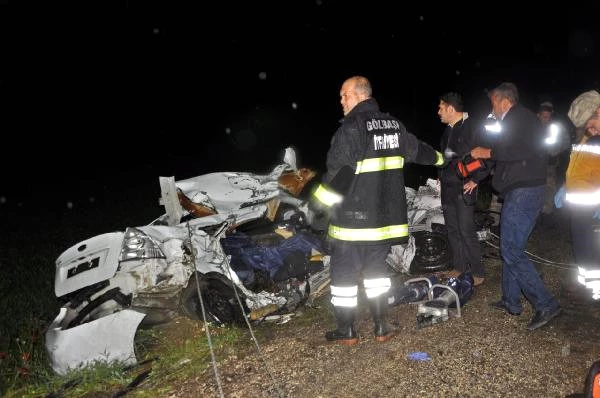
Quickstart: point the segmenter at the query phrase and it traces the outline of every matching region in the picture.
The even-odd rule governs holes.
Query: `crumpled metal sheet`
[[[58,316],[53,322],[46,333],[46,349],[53,354],[49,358],[52,369],[59,374],[64,375],[70,370],[80,368],[96,361],[121,361],[125,364],[135,364],[134,337],[139,324],[146,315],[139,312],[127,309],[115,313],[75,327],[67,329],[63,328],[63,323],[66,319],[67,309],[62,307]]]
[[[410,266],[414,257],[416,252],[415,241],[414,236],[409,236],[409,242],[405,245],[395,245],[391,247],[391,250],[386,259],[386,263],[394,269],[399,272],[405,273],[409,273]]]
[[[420,186],[418,191],[406,186],[407,208],[407,215],[410,233],[421,231],[432,231],[431,223],[445,224],[441,204],[441,187],[440,180],[428,179],[424,186]],[[409,236],[409,242],[405,245],[398,245],[392,246],[390,253],[386,259],[386,263],[399,272],[408,273],[416,252],[415,241],[413,236]]]
[[[176,181],[177,187],[183,191],[185,195],[195,203],[214,209],[220,214],[234,214],[237,210],[254,205],[264,203],[278,196],[280,192],[278,178],[284,171],[290,170],[290,166],[286,164],[278,165],[269,175],[261,175],[244,172],[222,172],[212,173],[190,178],[185,180]]]

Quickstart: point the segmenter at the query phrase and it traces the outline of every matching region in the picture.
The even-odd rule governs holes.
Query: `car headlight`
[[[119,261],[124,261],[157,258],[166,258],[166,257],[156,242],[152,238],[136,228],[130,227],[125,232],[119,258]]]

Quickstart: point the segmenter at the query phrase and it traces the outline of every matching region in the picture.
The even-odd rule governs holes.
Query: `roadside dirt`
[[[488,303],[500,297],[500,275],[502,266],[496,249],[492,245],[499,243],[495,238],[483,245],[488,278],[464,307],[462,317],[418,330],[416,326],[416,306],[408,304],[390,308],[390,319],[399,325],[401,332],[392,340],[384,344],[373,341],[371,320],[365,304],[361,302],[357,325],[361,338],[359,345],[349,347],[327,344],[323,336],[334,324],[327,293],[317,301],[318,308],[304,308],[285,324],[264,323],[258,326],[261,330],[260,351],[251,341],[245,349],[232,352],[218,363],[218,379],[210,367],[201,375],[177,387],[169,397],[218,397],[222,395],[226,397],[556,397],[575,396],[583,391],[586,374],[592,363],[599,359],[600,302],[591,301],[591,292],[574,282],[575,271],[567,265],[572,262],[567,215],[559,213],[539,219],[527,250],[534,255],[557,264],[537,266],[547,285],[558,298],[563,308],[562,314],[547,325],[535,331],[529,331],[525,328],[532,315],[531,306],[525,302],[523,315],[516,317],[489,310]],[[198,325],[188,320],[167,327],[175,336],[187,329],[196,330]],[[424,361],[410,359],[410,353],[426,353],[429,359]]]

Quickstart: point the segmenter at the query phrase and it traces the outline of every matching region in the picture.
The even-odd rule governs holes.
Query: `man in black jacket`
[[[333,136],[327,156],[327,171],[314,194],[314,203],[331,208],[331,214],[328,234],[331,239],[331,299],[338,328],[325,334],[327,340],[347,345],[358,344],[358,336],[353,326],[358,300],[358,286],[361,277],[373,318],[375,341],[386,342],[394,335],[386,319],[388,294],[391,284],[386,258],[392,245],[406,244],[409,237],[403,167],[405,163],[412,162],[427,165],[443,165],[443,155],[407,131],[404,125],[392,115],[381,112],[375,99],[371,97],[372,90],[370,82],[364,77],[356,76],[345,80],[340,91],[341,103],[344,114],[341,125]]]
[[[500,301],[490,304],[491,308],[503,311],[511,315],[520,315],[522,308],[520,299],[521,291],[531,303],[536,312],[526,328],[533,330],[543,326],[560,313],[561,309],[557,301],[545,286],[539,274],[525,252],[529,237],[543,206],[546,178],[546,160],[544,144],[545,135],[540,122],[534,113],[519,104],[518,90],[514,84],[504,82],[490,92],[489,96],[497,122],[496,126],[487,126],[495,134],[499,134],[501,139],[495,140],[491,148],[477,147],[471,150],[471,157],[478,159],[491,159],[495,161],[495,173],[491,183],[503,200],[500,223],[500,244],[503,263],[502,282],[502,297]]]
[[[450,272],[448,276],[456,277],[467,270],[472,272],[475,287],[484,283],[485,272],[481,259],[481,250],[475,227],[474,216],[478,185],[488,174],[485,164],[479,160],[475,162],[470,161],[470,150],[475,147],[478,140],[479,126],[464,110],[464,105],[461,95],[455,92],[450,92],[441,96],[438,107],[438,115],[442,123],[447,125],[442,136],[440,147],[446,157],[450,159],[449,163],[438,171],[441,183],[441,201],[447,233],[452,253],[454,269]],[[471,170],[469,166],[459,168],[459,165],[473,165]],[[460,169],[464,172],[462,176]]]

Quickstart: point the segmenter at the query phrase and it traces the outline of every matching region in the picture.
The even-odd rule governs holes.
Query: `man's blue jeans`
[[[536,223],[537,218],[543,206],[545,191],[545,186],[517,188],[508,192],[505,196],[501,212],[500,227],[501,239],[500,244],[503,263],[502,284],[503,300],[510,311],[519,313],[522,309],[520,297],[522,292],[531,303],[535,311],[553,310],[558,307],[558,303],[544,284],[537,270],[525,252],[529,237]]]

